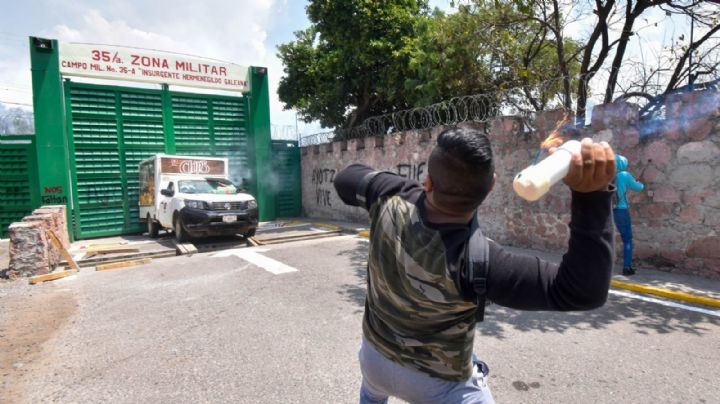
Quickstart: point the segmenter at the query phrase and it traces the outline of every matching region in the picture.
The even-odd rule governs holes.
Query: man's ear
[[[423,182],[423,188],[426,193],[432,192],[433,186],[432,180],[430,176],[428,174],[425,178],[425,179]]]

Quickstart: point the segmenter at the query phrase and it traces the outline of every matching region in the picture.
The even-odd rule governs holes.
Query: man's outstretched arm
[[[342,201],[347,204],[353,206],[358,206],[369,210],[372,205],[381,197],[389,195],[395,195],[411,191],[421,186],[416,182],[389,172],[375,170],[368,166],[360,164],[352,164],[339,172],[335,178],[334,185],[337,192]]]

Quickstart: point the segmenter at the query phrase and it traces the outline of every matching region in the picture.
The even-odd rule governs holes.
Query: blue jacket
[[[633,191],[638,192],[644,190],[644,184],[634,178],[633,175],[626,171],[628,164],[628,160],[624,156],[616,155],[616,166],[617,170],[616,179],[617,194],[618,200],[616,208],[621,209],[628,209],[628,201],[627,194],[628,188]]]

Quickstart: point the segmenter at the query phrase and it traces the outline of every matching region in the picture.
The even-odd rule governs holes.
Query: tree
[[[576,115],[581,119],[585,116],[590,87],[602,88],[601,83],[592,81],[603,68],[607,73],[604,83],[603,102],[611,102],[619,96],[618,87],[624,90],[620,92],[637,91],[638,86],[645,92],[653,78],[658,83],[665,83],[664,90],[657,91],[658,94],[668,93],[677,88],[682,77],[717,76],[718,57],[717,52],[719,44],[716,34],[719,29],[717,16],[720,9],[718,1],[627,0],[621,3],[615,0],[595,0],[584,10],[594,16],[593,30],[585,42],[581,57],[580,79],[577,85]],[[678,33],[677,41],[666,49],[666,53],[658,58],[658,67],[649,67],[642,50],[642,30],[652,26],[657,27],[662,21],[651,22],[648,18],[650,11],[662,10],[668,19],[675,15],[688,16],[692,21],[692,26],[698,25],[699,30],[697,39],[692,39],[688,45],[681,44],[687,35],[684,31]],[[634,42],[640,48],[641,58],[627,56],[628,47]],[[537,1],[533,3],[534,9],[547,7],[545,1]],[[686,62],[696,53],[695,65]],[[644,26],[637,27],[638,21],[645,21]],[[702,65],[704,69],[694,69]],[[669,77],[665,73],[673,71]]]
[[[474,94],[488,94],[487,101],[502,104],[523,112],[565,105],[569,99],[569,88],[563,89],[562,77],[578,73],[579,64],[573,56],[566,57],[563,52],[575,54],[581,45],[560,35],[554,36],[551,31],[562,31],[541,18],[528,18],[529,10],[521,3],[510,0],[483,1],[474,0],[458,3],[457,12],[447,15],[437,11],[427,19],[415,40],[411,43],[410,76],[406,83],[410,101],[418,105],[424,105],[452,97]],[[563,53],[555,51],[559,42]],[[550,79],[557,79],[554,83],[546,83]]]
[[[402,50],[414,38],[419,18],[428,13],[426,0],[311,0],[306,9],[311,24],[310,28],[296,33],[296,40],[278,47],[279,55],[285,66],[285,76],[281,79],[278,91],[280,99],[287,108],[296,108],[302,119],[308,122],[318,119],[324,127],[351,127],[358,124],[368,117],[408,107],[408,102],[402,90],[408,67],[407,53]]]
[[[313,26],[296,34],[296,41],[278,47],[286,75],[281,82],[279,93],[287,108],[297,108],[305,121],[318,120],[325,126],[351,128],[369,117],[475,94],[485,94],[480,103],[483,112],[511,107],[521,113],[555,108],[574,109],[578,120],[583,122],[589,98],[596,94],[596,102],[610,102],[623,95],[634,94],[646,99],[676,90],[689,81],[720,79],[720,1],[682,0],[460,0],[451,2],[457,11],[447,14],[437,10],[429,12],[425,0],[349,0],[341,2],[313,0],[306,9]],[[643,48],[646,30],[659,28],[679,21],[664,48],[652,55]],[[577,27],[590,28],[587,33]]]
[[[0,134],[34,134],[34,125],[32,112],[19,108],[10,108],[6,109],[4,105],[0,103]]]

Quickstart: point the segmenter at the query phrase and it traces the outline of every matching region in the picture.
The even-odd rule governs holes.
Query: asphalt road
[[[61,324],[41,343],[40,354],[30,357],[6,373],[6,384],[17,393],[10,401],[27,402],[137,403],[224,402],[249,403],[357,403],[360,375],[357,361],[365,287],[366,240],[357,237],[346,236],[263,247],[263,252],[253,249],[162,259],[145,266],[101,272],[83,271],[76,277],[34,286],[32,299],[60,293],[73,301]],[[605,308],[585,313],[520,312],[490,305],[485,322],[478,326],[474,351],[491,366],[490,386],[498,403],[720,403],[720,317],[612,294]]]

